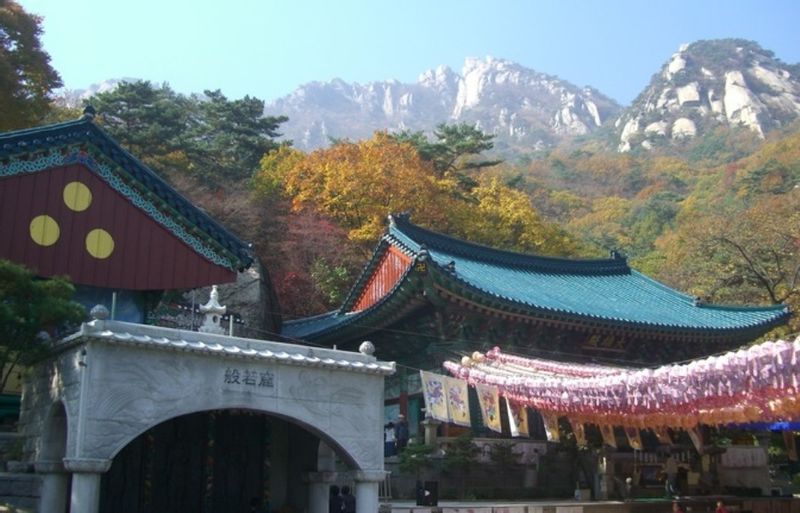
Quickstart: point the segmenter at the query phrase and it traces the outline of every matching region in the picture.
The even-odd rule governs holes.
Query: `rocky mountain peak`
[[[418,84],[423,87],[444,91],[453,89],[457,84],[459,77],[451,68],[445,65],[441,65],[433,69],[428,70],[419,75]]]
[[[430,130],[439,123],[468,122],[496,135],[499,142],[511,147],[540,148],[553,144],[562,137],[591,133],[620,110],[616,102],[589,88],[580,88],[556,77],[540,73],[508,60],[491,57],[466,59],[460,74],[443,65],[421,73],[416,83],[404,83],[393,80],[366,84],[312,83],[317,93],[313,102],[308,92],[311,85],[300,86],[304,94],[293,93],[267,105],[266,114],[286,114],[290,121],[283,127],[287,137],[303,150],[327,145],[329,137],[357,139],[370,136],[374,130]]]
[[[745,127],[762,137],[768,131],[800,117],[800,79],[798,66],[787,65],[774,57],[773,53],[753,42],[739,39],[721,39],[696,42],[682,46],[667,61],[653,78],[649,85],[615,122],[619,135],[619,151],[628,151],[638,146],[650,148],[668,141],[695,137],[699,133],[719,124]]]

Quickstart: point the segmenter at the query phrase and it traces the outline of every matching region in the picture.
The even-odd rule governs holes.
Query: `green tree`
[[[158,172],[162,174],[171,169],[190,170],[189,155],[193,153],[188,129],[196,122],[195,102],[175,92],[166,84],[157,87],[148,81],[122,82],[113,90],[97,94],[84,102],[94,106],[98,113],[99,122],[124,148]]]
[[[415,478],[419,481],[424,470],[432,467],[434,463],[433,457],[436,450],[436,446],[423,444],[410,444],[399,453],[399,468],[404,473],[414,474]]]
[[[263,116],[264,104],[263,100],[249,96],[236,100],[229,100],[218,90],[213,91],[205,90],[203,99],[197,103],[199,114],[199,122],[195,128],[194,142],[200,158],[203,172],[210,176],[238,180],[251,178],[258,169],[261,157],[280,146],[273,140],[281,135],[278,131],[279,125],[289,119],[284,116]]]
[[[328,309],[340,305],[348,289],[352,282],[352,278],[351,274],[345,266],[332,264],[320,257],[313,262],[310,269],[310,274],[315,286],[317,290],[326,300]]]
[[[449,177],[455,178],[459,183],[462,189],[469,190],[477,184],[466,172],[499,164],[502,160],[486,160],[478,158],[481,153],[492,149],[494,145],[493,141],[494,135],[486,134],[474,126],[466,123],[451,125],[441,123],[434,131],[434,141],[430,141],[423,132],[415,132],[405,131],[390,136],[399,142],[407,142],[416,148],[421,158],[425,161],[431,162],[435,171],[440,178]]]
[[[215,186],[224,186],[251,178],[265,154],[279,147],[274,138],[280,136],[277,130],[287,117],[263,117],[264,101],[248,96],[238,100],[229,100],[219,91],[205,91],[204,96],[186,96],[175,92],[166,84],[155,86],[147,80],[120,84],[115,90],[98,94],[86,101],[97,109],[101,123],[120,144],[161,174],[167,175],[174,171],[190,173]]]
[[[3,391],[11,374],[19,365],[27,366],[46,355],[49,349],[47,331],[57,332],[70,324],[76,324],[85,318],[85,312],[82,306],[71,301],[74,291],[73,286],[64,278],[38,279],[31,272],[22,266],[0,259],[0,322],[0,392]]]
[[[50,56],[42,49],[39,37],[42,32],[40,17],[28,13],[14,0],[1,0],[0,5],[0,131],[25,128],[38,124],[49,111],[51,101],[50,94],[52,90],[62,85],[59,75],[50,65]]]
[[[474,444],[472,436],[470,432],[466,432],[448,442],[445,451],[443,462],[443,466],[445,471],[461,476],[459,480],[459,495],[462,500],[466,496],[466,478],[474,469],[478,463],[479,447]]]

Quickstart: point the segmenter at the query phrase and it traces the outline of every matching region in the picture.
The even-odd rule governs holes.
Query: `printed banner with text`
[[[424,371],[420,371],[424,398],[426,407],[426,412],[433,418],[445,422],[449,421],[446,397],[445,394],[445,376]]]
[[[467,427],[471,426],[468,397],[468,386],[466,381],[455,378],[447,377],[445,381],[447,396],[449,419],[454,424]]]
[[[508,415],[510,431],[512,437],[529,436],[528,419],[527,411],[526,407],[518,403],[512,401],[506,398],[507,411]]]
[[[494,431],[501,433],[502,429],[499,406],[499,397],[497,387],[488,385],[477,384],[476,389],[485,426]]]

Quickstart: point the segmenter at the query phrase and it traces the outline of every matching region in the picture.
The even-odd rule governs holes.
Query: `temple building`
[[[31,488],[42,491],[37,503],[16,504],[43,512],[70,511],[85,513],[187,511],[209,513],[271,509],[322,513],[328,510],[328,487],[335,483],[351,485],[359,502],[358,513],[377,512],[379,485],[384,481],[381,420],[384,377],[394,372],[394,363],[377,361],[372,344],[360,344],[357,351],[338,351],[230,335],[231,316],[216,285],[234,282],[257,266],[249,246],[181,195],[139,160],[118,145],[95,121],[90,107],[81,119],[0,135],[0,258],[30,267],[39,278],[66,275],[76,286],[77,298],[93,316],[74,333],[53,333],[52,353],[29,368],[23,386],[18,430],[22,438],[21,458],[13,470],[36,482]],[[197,314],[205,319],[199,331],[152,325],[152,311],[166,291],[183,291],[210,287],[210,300],[204,291],[197,300]],[[268,312],[275,312],[274,294],[269,291],[247,300]],[[260,334],[279,330],[279,315],[264,314]],[[261,287],[247,286],[248,291],[270,289],[261,278]]]
[[[237,271],[250,267],[253,261],[250,247],[178,193],[154,172],[116,143],[104,130],[94,123],[93,109],[89,107],[79,120],[0,134],[0,230],[0,257],[26,266],[42,277],[68,276],[77,288],[77,299],[90,308],[116,291],[115,319],[133,322],[144,322],[148,306],[164,290],[195,288],[236,281]]]
[[[283,335],[289,339],[351,347],[366,339],[375,343],[377,356],[414,368],[441,370],[441,362],[460,353],[500,346],[507,352],[560,360],[648,366],[685,360],[734,348],[754,339],[787,319],[790,313],[784,305],[753,307],[711,305],[675,290],[632,269],[625,258],[615,253],[610,258],[586,260],[545,257],[499,250],[446,236],[414,225],[406,215],[390,216],[390,225],[362,273],[339,309],[322,315],[284,323]],[[404,411],[413,427],[419,419],[421,403],[417,373],[400,369],[395,381],[387,384],[387,418]]]

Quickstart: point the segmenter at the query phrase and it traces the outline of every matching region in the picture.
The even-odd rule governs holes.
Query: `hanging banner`
[[[557,414],[553,413],[547,413],[541,412],[541,416],[543,420],[545,432],[546,432],[547,440],[551,442],[559,442],[560,440],[558,425],[558,418]]]
[[[470,427],[471,425],[468,398],[468,387],[466,381],[455,378],[446,377],[445,380],[448,413],[450,422],[461,426]]]
[[[583,448],[587,447],[587,440],[586,440],[584,424],[581,422],[571,419],[569,420],[572,430],[575,437],[578,448]]]
[[[643,448],[639,428],[626,426],[624,429],[628,442],[629,446],[635,450],[641,451]]]
[[[529,436],[528,419],[526,406],[513,402],[507,398],[506,399],[507,411],[508,415],[511,437]]]
[[[445,376],[423,371],[420,371],[423,392],[426,408],[426,414],[428,414],[433,418],[445,422],[449,421],[445,391]]]
[[[669,428],[662,426],[658,426],[660,427],[655,427],[651,428],[651,429],[658,439],[659,443],[664,444],[672,444],[673,442],[669,432]]]
[[[500,417],[498,387],[488,385],[476,384],[476,389],[483,418],[484,425],[490,429],[497,432],[502,433],[502,427]]]
[[[616,437],[615,439],[614,428],[612,425],[603,424],[599,426],[602,436],[604,443],[610,447],[617,448]]]
[[[704,452],[704,445],[703,440],[702,433],[699,426],[694,426],[696,427],[686,429],[688,433],[690,438],[698,453],[702,455]]]

